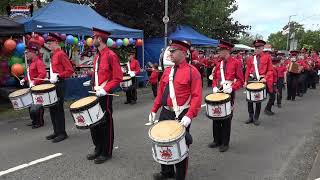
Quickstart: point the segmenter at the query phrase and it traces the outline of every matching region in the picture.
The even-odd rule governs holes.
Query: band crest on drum
[[[173,156],[171,149],[169,147],[165,147],[167,148],[165,149],[160,150],[161,159],[162,158],[166,160],[172,159],[172,154]]]
[[[38,96],[37,98],[36,96],[36,103],[39,104],[37,103],[42,104],[44,101],[42,96]]]
[[[14,107],[18,107],[18,102],[17,101],[13,101],[12,103]]]
[[[255,93],[254,95],[254,99],[258,100],[262,98],[261,97],[260,93]]]
[[[81,115],[80,115],[76,117],[77,122],[80,124],[85,124],[85,120],[83,116]]]
[[[221,115],[222,113],[221,107],[219,106],[214,107],[212,108],[213,114]]]

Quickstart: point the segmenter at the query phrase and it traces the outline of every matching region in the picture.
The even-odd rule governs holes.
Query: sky
[[[266,41],[271,33],[279,31],[288,23],[290,15],[297,15],[292,17],[291,16],[291,20],[303,24],[306,29],[316,30],[320,28],[320,0],[237,0],[238,10],[232,14],[233,18],[238,21],[242,24],[251,26],[251,30],[249,32],[254,35],[259,34],[263,36]]]

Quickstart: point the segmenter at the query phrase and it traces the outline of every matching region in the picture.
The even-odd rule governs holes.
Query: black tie
[[[167,99],[169,95],[169,83],[168,83],[165,88],[164,92],[162,96],[162,100],[161,102],[162,106],[167,106]],[[173,75],[173,80],[174,82],[174,78],[177,71],[178,66],[176,65],[173,70],[174,70]]]

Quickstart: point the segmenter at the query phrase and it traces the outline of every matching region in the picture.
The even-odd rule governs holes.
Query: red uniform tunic
[[[34,58],[33,57],[31,64],[29,66],[29,74],[30,78],[34,85],[38,85],[42,83],[44,81],[42,80],[35,79],[33,78],[45,79],[46,75],[46,69],[45,65],[42,60],[38,57]],[[28,80],[28,76],[27,76],[23,78],[27,81]]]
[[[149,80],[150,84],[153,84],[151,85],[156,84],[158,83],[159,71],[157,70],[153,70],[150,76]]]
[[[285,65],[282,65],[278,66],[275,68],[277,72],[278,76],[278,78],[284,78],[285,74],[285,73],[287,70],[286,66]]]
[[[279,76],[279,75],[277,71],[277,67],[274,66],[273,69],[273,83],[275,86],[278,80]]]
[[[57,49],[53,51],[51,62],[52,66],[53,73],[58,73],[59,77],[65,79],[70,77],[74,72],[72,65],[68,57],[64,51],[60,49]]]
[[[136,74],[134,75],[138,75],[140,72],[140,66],[138,60],[137,60],[133,58],[130,60],[130,67],[131,71],[132,71]]]
[[[122,81],[123,75],[120,65],[119,59],[117,55],[112,51],[108,48],[107,47],[100,51],[100,57],[101,55],[98,71],[98,81],[99,85],[100,85],[106,81],[108,81],[108,83],[103,87],[106,92],[110,92],[113,89],[119,86],[120,82]],[[94,59],[94,69],[95,71],[96,62],[98,59],[99,55],[97,54]]]
[[[183,106],[191,95],[190,107],[185,115],[191,119],[196,117],[201,108],[202,96],[202,83],[200,74],[196,68],[186,63],[185,59],[178,67],[175,75],[173,84],[174,84],[175,93],[178,106]],[[157,92],[157,96],[155,100],[152,108],[152,112],[157,112],[161,106],[161,102],[162,98],[165,88],[169,82],[169,76],[171,69],[170,67],[165,69],[161,78],[159,87]],[[172,107],[172,101],[169,95],[167,101],[167,105]],[[191,75],[190,73],[191,70]]]
[[[225,63],[224,72],[225,80],[234,82],[233,83],[232,86],[232,90],[235,91],[242,87],[244,80],[243,76],[242,69],[238,62],[235,58],[231,57],[229,57]],[[216,67],[212,74],[213,78],[212,87],[218,87],[220,86],[221,78],[220,65],[221,67],[221,61],[216,63]]]
[[[296,63],[300,65],[301,67],[302,65],[303,71],[306,71],[310,69],[310,67],[307,62],[303,59],[301,59],[296,62]]]
[[[258,65],[258,69],[260,76],[263,75],[266,80],[266,83],[271,94],[273,91],[273,70],[271,57],[270,55],[266,53],[262,53],[260,56],[260,64]],[[247,82],[250,74],[254,74],[255,73],[254,64],[254,57],[252,56],[250,56],[247,61],[247,66],[245,76],[245,82]]]

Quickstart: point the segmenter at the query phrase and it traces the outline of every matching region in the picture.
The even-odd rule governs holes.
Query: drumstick
[[[49,81],[49,79],[47,78],[44,79],[40,78],[34,78],[32,79],[38,80]]]
[[[106,95],[113,96],[120,96],[117,94],[111,94],[107,93]],[[89,93],[96,94],[96,92],[94,91],[88,91]]]
[[[11,74],[20,81],[20,78],[13,73]]]

